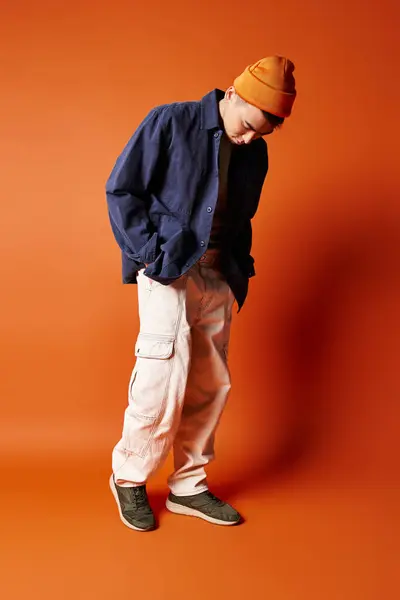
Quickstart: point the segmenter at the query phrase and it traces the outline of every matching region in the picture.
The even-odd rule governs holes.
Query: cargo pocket
[[[166,359],[172,357],[174,346],[174,339],[173,337],[154,334],[139,333],[135,348],[135,356],[137,357],[155,359]]]
[[[136,454],[144,458],[147,453],[158,424],[161,420],[165,409],[171,374],[172,364],[171,359],[174,354],[174,338],[160,335],[140,333],[135,346],[136,363],[129,386],[129,405],[125,412],[123,435],[123,442],[125,450]]]

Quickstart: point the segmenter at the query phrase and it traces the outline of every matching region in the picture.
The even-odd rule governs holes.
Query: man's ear
[[[225,100],[229,101],[233,99],[236,96],[236,92],[234,87],[233,85],[228,88],[227,89],[225,93]]]

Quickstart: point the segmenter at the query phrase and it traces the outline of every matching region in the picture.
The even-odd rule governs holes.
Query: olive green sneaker
[[[206,491],[192,496],[177,497],[171,491],[166,502],[166,507],[172,512],[182,515],[193,516],[201,518],[211,523],[219,525],[237,525],[241,520],[241,516],[233,507],[216,497],[210,491]]]
[[[134,487],[123,487],[116,485],[113,474],[110,479],[110,487],[116,501],[122,522],[128,527],[137,531],[148,531],[155,528],[155,518],[152,510],[149,504],[145,485]]]

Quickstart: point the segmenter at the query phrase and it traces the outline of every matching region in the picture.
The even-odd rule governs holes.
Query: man
[[[208,491],[205,467],[214,457],[215,432],[230,390],[230,378],[227,360],[232,308],[235,299],[239,312],[246,298],[249,278],[255,275],[251,252],[252,236],[251,220],[255,214],[268,168],[267,146],[263,137],[272,133],[290,115],[296,95],[293,63],[280,55],[261,59],[247,68],[224,93],[216,88],[199,102],[182,102],[157,107],[148,114],[118,158],[106,185],[107,200],[112,229],[122,253],[123,283],[138,283],[140,329],[135,349],[136,360],[129,386],[129,404],[125,412],[122,437],[113,450],[113,473],[109,482],[123,523],[132,529],[143,531],[154,529],[155,521],[146,492],[146,481],[160,467],[172,448],[174,455],[174,471],[168,479],[170,491],[166,508],[177,514],[196,516],[218,525],[234,525],[240,522],[240,513]]]

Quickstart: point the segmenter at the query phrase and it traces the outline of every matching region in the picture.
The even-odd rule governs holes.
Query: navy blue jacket
[[[200,101],[174,103],[153,108],[140,125],[118,158],[106,184],[106,193],[112,230],[122,253],[122,283],[136,283],[136,272],[148,262],[145,274],[154,280],[167,285],[189,270],[200,258],[208,246],[214,212],[218,196],[219,176],[218,160],[220,142],[223,131],[218,102],[223,98],[223,91],[216,89],[208,94]],[[251,255],[252,235],[251,221],[257,209],[262,188],[268,168],[267,142],[260,138],[247,145],[233,146],[228,175],[228,224],[222,264],[222,270],[235,296],[240,310],[246,298],[249,278],[255,275],[254,260]]]

